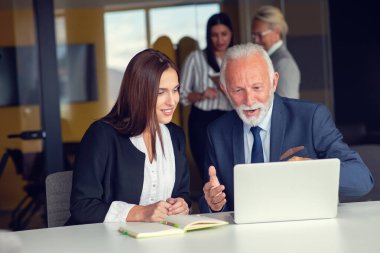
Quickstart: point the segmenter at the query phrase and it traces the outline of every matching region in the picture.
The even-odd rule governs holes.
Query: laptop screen
[[[320,159],[318,160],[292,161],[264,163],[244,164],[239,164],[234,167],[234,199],[235,223],[271,222],[278,221],[330,218],[335,217],[337,213],[339,182],[340,159]]]

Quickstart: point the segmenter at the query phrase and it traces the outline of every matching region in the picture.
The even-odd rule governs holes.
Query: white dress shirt
[[[140,199],[139,205],[143,205],[143,206],[155,203],[159,201],[164,201],[168,198],[170,198],[174,187],[175,179],[175,163],[174,152],[169,129],[164,125],[160,123],[160,128],[162,136],[163,145],[165,152],[163,152],[158,135],[156,135],[156,156],[151,163],[147,154],[146,146],[142,135],[131,137],[129,138],[135,147],[145,154],[144,176],[143,187]],[[135,205],[121,201],[113,201],[106,215],[104,222],[125,222],[129,212]]]
[[[283,45],[283,41],[281,40],[278,41],[272,45],[272,46],[267,52],[270,57],[277,49],[278,49]]]
[[[270,139],[271,119],[273,107],[273,102],[272,100],[272,104],[267,114],[262,121],[257,125],[261,128],[260,135],[262,141],[263,147],[264,162],[269,162],[270,160]],[[252,133],[250,130],[252,126],[248,125],[244,123],[243,129],[244,133],[244,145],[245,163],[247,164],[251,163],[251,154],[254,141],[254,138]]]

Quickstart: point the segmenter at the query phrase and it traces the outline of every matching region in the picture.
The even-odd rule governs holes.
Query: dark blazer
[[[279,78],[277,86],[276,93],[281,96],[291,98],[299,98],[300,94],[300,88],[301,76],[300,71],[296,62],[293,57],[288,50],[284,43],[283,45],[270,55],[273,65],[275,71],[279,73]]]
[[[103,222],[110,206],[113,201],[122,201],[134,204],[139,204],[143,186],[145,155],[134,146],[128,137],[120,134],[110,125],[99,120],[93,123],[86,132],[81,142],[79,151],[77,155],[74,167],[70,209],[71,213],[71,217],[67,225],[90,223]],[[173,145],[176,169],[175,182],[172,194],[172,197],[183,197],[190,207],[191,203],[189,193],[189,173],[185,150],[185,137],[182,129],[172,123],[166,125],[169,129]]]
[[[308,157],[313,159],[332,158],[339,158],[341,162],[340,175],[340,197],[358,197],[366,194],[373,188],[373,180],[370,172],[358,154],[352,150],[343,142],[341,133],[337,129],[331,116],[327,108],[322,105],[305,101],[285,98],[275,95],[271,121],[270,152],[270,162],[279,161],[282,154],[290,148],[302,146],[306,148],[293,155],[304,157]],[[243,123],[235,111],[231,111],[209,125],[208,130],[208,153],[203,176],[208,182],[208,166],[214,165],[216,169],[218,178],[221,184],[225,185],[225,190],[227,202],[224,212],[234,210],[233,185],[233,165],[245,163],[244,150]],[[209,208],[203,196],[200,201],[200,208],[201,212],[209,212]]]

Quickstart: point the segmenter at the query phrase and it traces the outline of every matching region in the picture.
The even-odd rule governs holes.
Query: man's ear
[[[277,41],[281,39],[282,39],[282,34],[281,29],[277,26],[273,28],[273,30],[277,36]]]
[[[222,92],[226,94],[227,92],[226,85],[224,85],[220,82],[219,81],[219,86],[222,91]]]
[[[273,84],[273,92],[277,91],[276,90],[279,78],[279,74],[278,72],[274,72],[273,82],[272,86]]]

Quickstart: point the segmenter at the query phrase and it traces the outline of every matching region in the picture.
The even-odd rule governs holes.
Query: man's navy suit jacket
[[[350,197],[358,197],[366,194],[373,188],[373,180],[370,172],[358,154],[352,150],[343,142],[341,133],[337,129],[328,109],[324,105],[299,100],[284,98],[275,94],[271,121],[270,144],[270,161],[273,162],[279,161],[282,154],[289,149],[300,146],[304,146],[305,148],[293,155],[315,159],[332,158],[339,158],[341,162],[340,173],[340,183],[339,192],[341,198]],[[208,169],[209,165],[214,165],[216,169],[218,179],[225,187],[227,203],[222,211],[230,211],[234,210],[233,165],[245,163],[244,150],[243,123],[235,111],[231,111],[209,125],[208,130],[208,142],[206,159],[203,178],[205,183],[209,180]],[[199,203],[201,212],[211,212],[203,196],[202,196]]]

